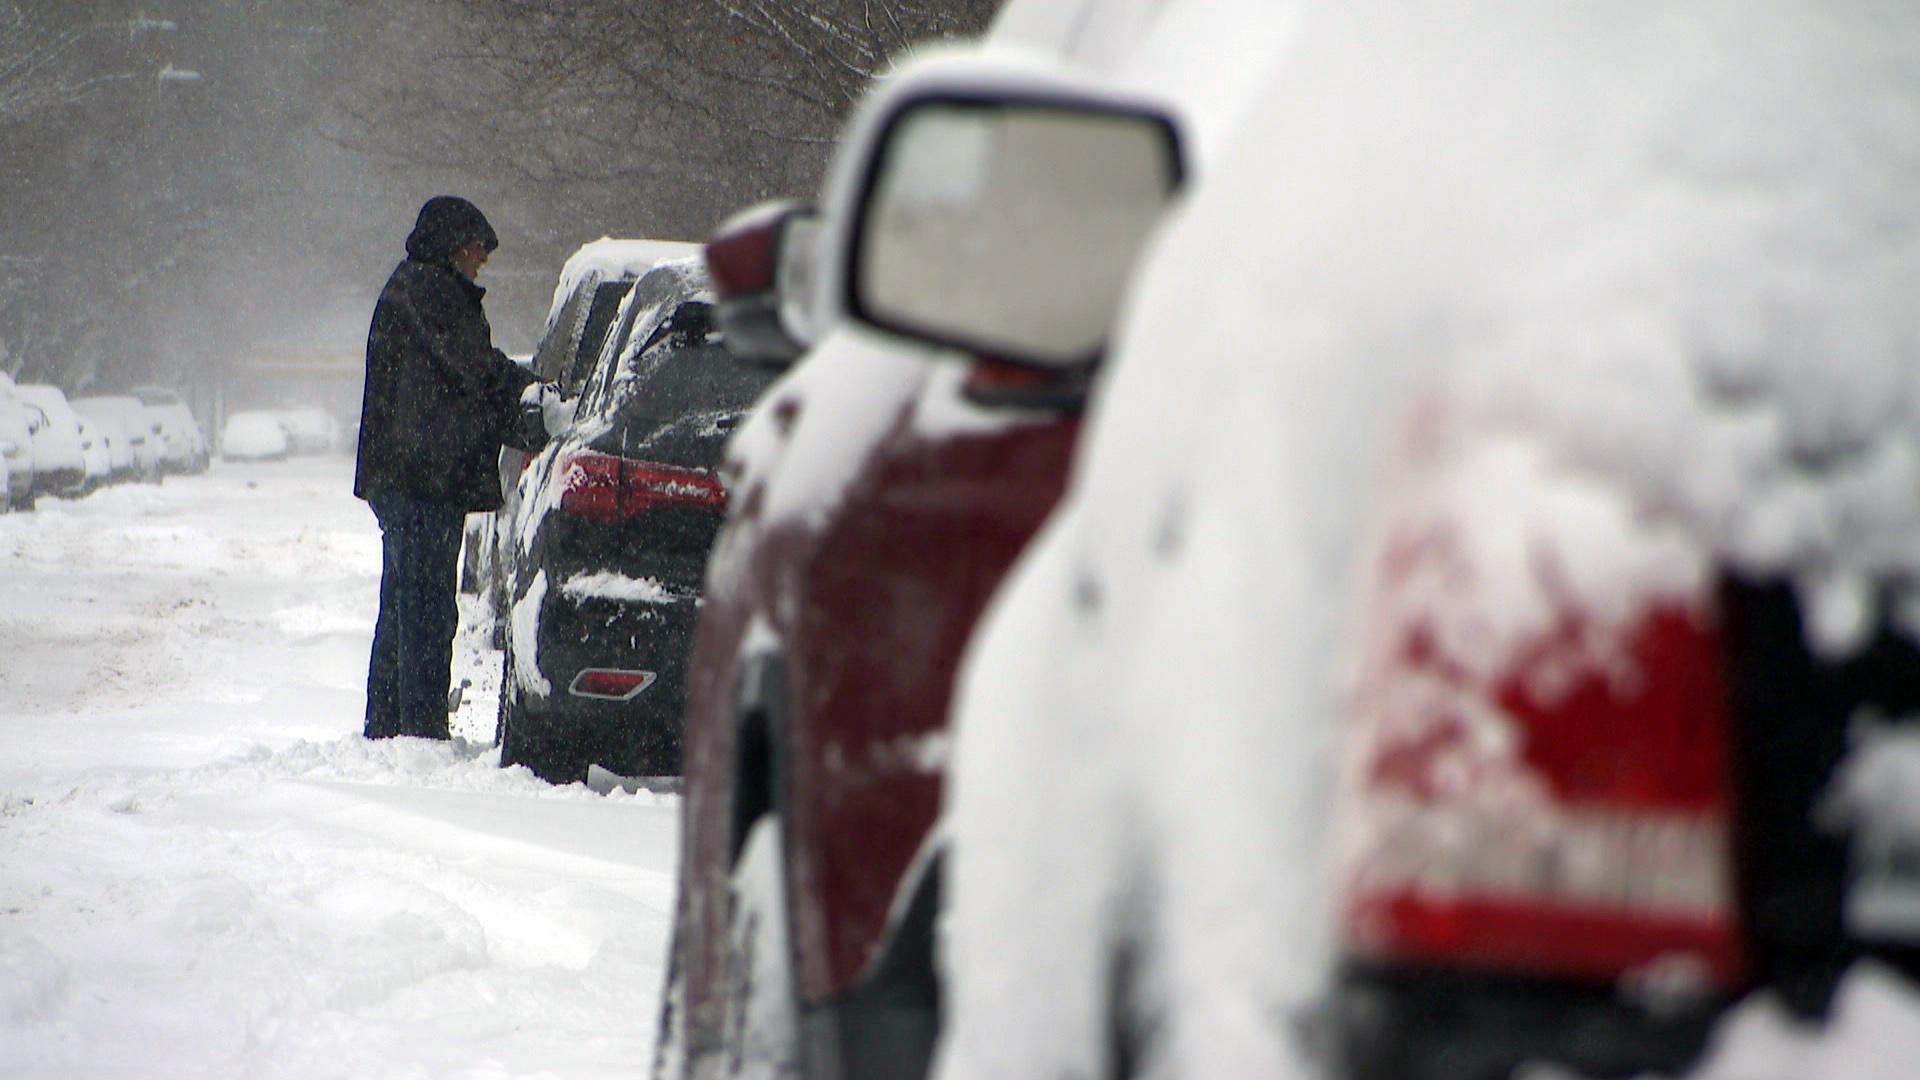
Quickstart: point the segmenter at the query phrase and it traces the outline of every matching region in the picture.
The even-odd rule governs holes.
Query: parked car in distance
[[[1029,64],[972,57],[921,62],[896,73],[862,108],[838,154],[823,206],[823,285],[861,324],[835,326],[775,386],[733,443],[725,469],[736,494],[710,568],[689,690],[684,862],[657,1072],[664,1080],[788,1069],[819,1077],[921,1076],[938,1032],[940,994],[932,957],[940,862],[932,828],[940,804],[951,680],[976,618],[1063,488],[1088,386],[1132,255],[1166,207],[1183,175],[1182,145],[1167,111]],[[953,297],[941,282],[996,236],[953,232],[959,210],[1012,198],[1024,204],[1019,253],[995,269],[1029,287],[1028,305],[1073,313],[1046,364],[979,348],[938,354],[873,329],[923,319]],[[732,268],[737,221],[708,256],[751,289],[776,279],[770,245],[760,244],[762,267]],[[1093,272],[1060,278],[1057,259],[1082,247],[1098,253]],[[983,322],[965,345],[992,340],[987,320],[1016,312],[960,311]],[[847,308],[847,279],[862,281],[873,311]],[[852,239],[880,235],[921,237],[920,249]],[[982,86],[1020,87],[982,107]],[[977,214],[999,228],[1013,227],[1005,216]]]
[[[170,473],[199,473],[207,468],[211,455],[206,437],[188,405],[176,391],[162,386],[144,385],[131,388],[128,392],[140,400],[159,417],[163,436],[163,468]]]
[[[628,289],[595,367],[584,382],[569,425],[534,458],[519,479],[511,546],[505,554],[509,601],[498,731],[502,766],[522,764],[556,784],[580,780],[594,763],[626,776],[677,776],[681,769],[681,728],[685,670],[709,550],[727,505],[727,491],[716,471],[724,443],[773,376],[764,369],[735,362],[711,337],[711,294],[697,258],[656,264]]]
[[[577,399],[600,357],[608,335],[615,329],[622,302],[640,276],[660,263],[698,256],[699,245],[681,241],[605,237],[579,247],[562,266],[539,343],[527,362],[538,379],[557,388],[563,399]],[[462,585],[468,592],[480,592],[493,619],[495,647],[505,646],[507,599],[507,571],[520,498],[518,480],[531,457],[509,446],[501,452],[503,507],[490,514],[469,516],[463,553]]]
[[[85,492],[87,472],[79,419],[60,388],[47,384],[22,384],[15,387],[19,398],[39,413],[42,422],[33,435],[35,471],[33,490],[34,495],[74,496]]]
[[[319,406],[290,406],[274,410],[281,425],[287,433],[289,454],[298,455],[320,455],[335,452],[342,447],[341,426],[337,418]]]
[[[38,410],[29,406],[18,397],[10,378],[0,373],[0,469],[8,476],[8,491],[7,506],[12,509],[30,509],[33,502],[34,463],[33,450],[35,429],[42,421]]]
[[[81,412],[84,436],[98,444],[99,451],[105,454],[105,473],[103,482],[110,483],[128,482],[136,478],[138,465],[131,439],[117,418],[109,416],[91,416],[75,407]],[[90,480],[96,470],[95,463],[89,461]]]
[[[285,459],[290,454],[291,442],[280,414],[272,410],[240,410],[228,414],[222,435],[220,453],[224,459],[236,461],[272,461]]]
[[[160,418],[152,412],[136,397],[129,395],[111,395],[74,398],[71,403],[76,412],[104,427],[104,437],[125,445],[132,477],[144,482],[159,483],[163,478],[164,438]]]
[[[86,473],[85,491],[90,492],[121,479],[113,474],[113,447],[124,443],[124,436],[119,433],[115,422],[103,420],[97,423],[82,413],[79,420],[83,457]]]

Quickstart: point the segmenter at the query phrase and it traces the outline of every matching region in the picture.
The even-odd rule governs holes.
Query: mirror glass
[[[818,296],[818,257],[822,227],[817,213],[796,213],[787,219],[779,246],[778,266],[776,271],[778,314],[782,331],[797,345],[812,340],[812,322]]]
[[[1170,125],[1160,117],[1069,105],[937,100],[915,103],[900,114],[884,138],[854,244],[851,300],[854,313],[889,330],[1002,358],[1046,366],[1070,366],[1095,359],[1112,327],[1117,305],[1139,247],[1163,211],[1179,179],[1178,149]]]

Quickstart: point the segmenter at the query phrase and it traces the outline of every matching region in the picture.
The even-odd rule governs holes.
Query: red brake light
[[[726,491],[712,475],[704,471],[628,459],[591,450],[571,454],[560,462],[561,491],[559,506],[563,513],[603,523],[618,522],[650,510],[668,507],[705,508],[720,511],[726,506]]]
[[[1445,530],[1408,530],[1384,549],[1369,607],[1368,645],[1355,700],[1341,919],[1345,947],[1351,955],[1387,962],[1603,981],[1672,976],[1702,990],[1736,990],[1746,977],[1732,883],[1730,790],[1723,646],[1708,596],[1651,598],[1622,622],[1606,625],[1562,594],[1553,600],[1541,633],[1510,652],[1499,672],[1478,672],[1433,625],[1433,604],[1494,603],[1473,585],[1478,570]],[[1551,578],[1550,559],[1532,571]]]

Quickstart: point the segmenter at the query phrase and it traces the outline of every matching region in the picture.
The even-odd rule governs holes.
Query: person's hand
[[[523,411],[531,412],[537,410],[540,417],[540,425],[549,437],[558,435],[569,427],[573,420],[577,399],[564,399],[557,383],[533,383],[522,392],[521,401]]]

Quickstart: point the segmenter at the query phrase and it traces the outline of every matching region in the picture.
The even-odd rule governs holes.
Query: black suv
[[[520,479],[509,546],[502,553],[509,597],[498,731],[502,765],[525,764],[552,783],[581,780],[592,763],[629,777],[678,775],[684,674],[708,552],[725,513],[727,493],[715,471],[727,437],[775,373],[733,360],[712,337],[712,295],[698,258],[662,263],[638,279],[621,303],[615,324],[582,386],[572,422],[528,466]]]

